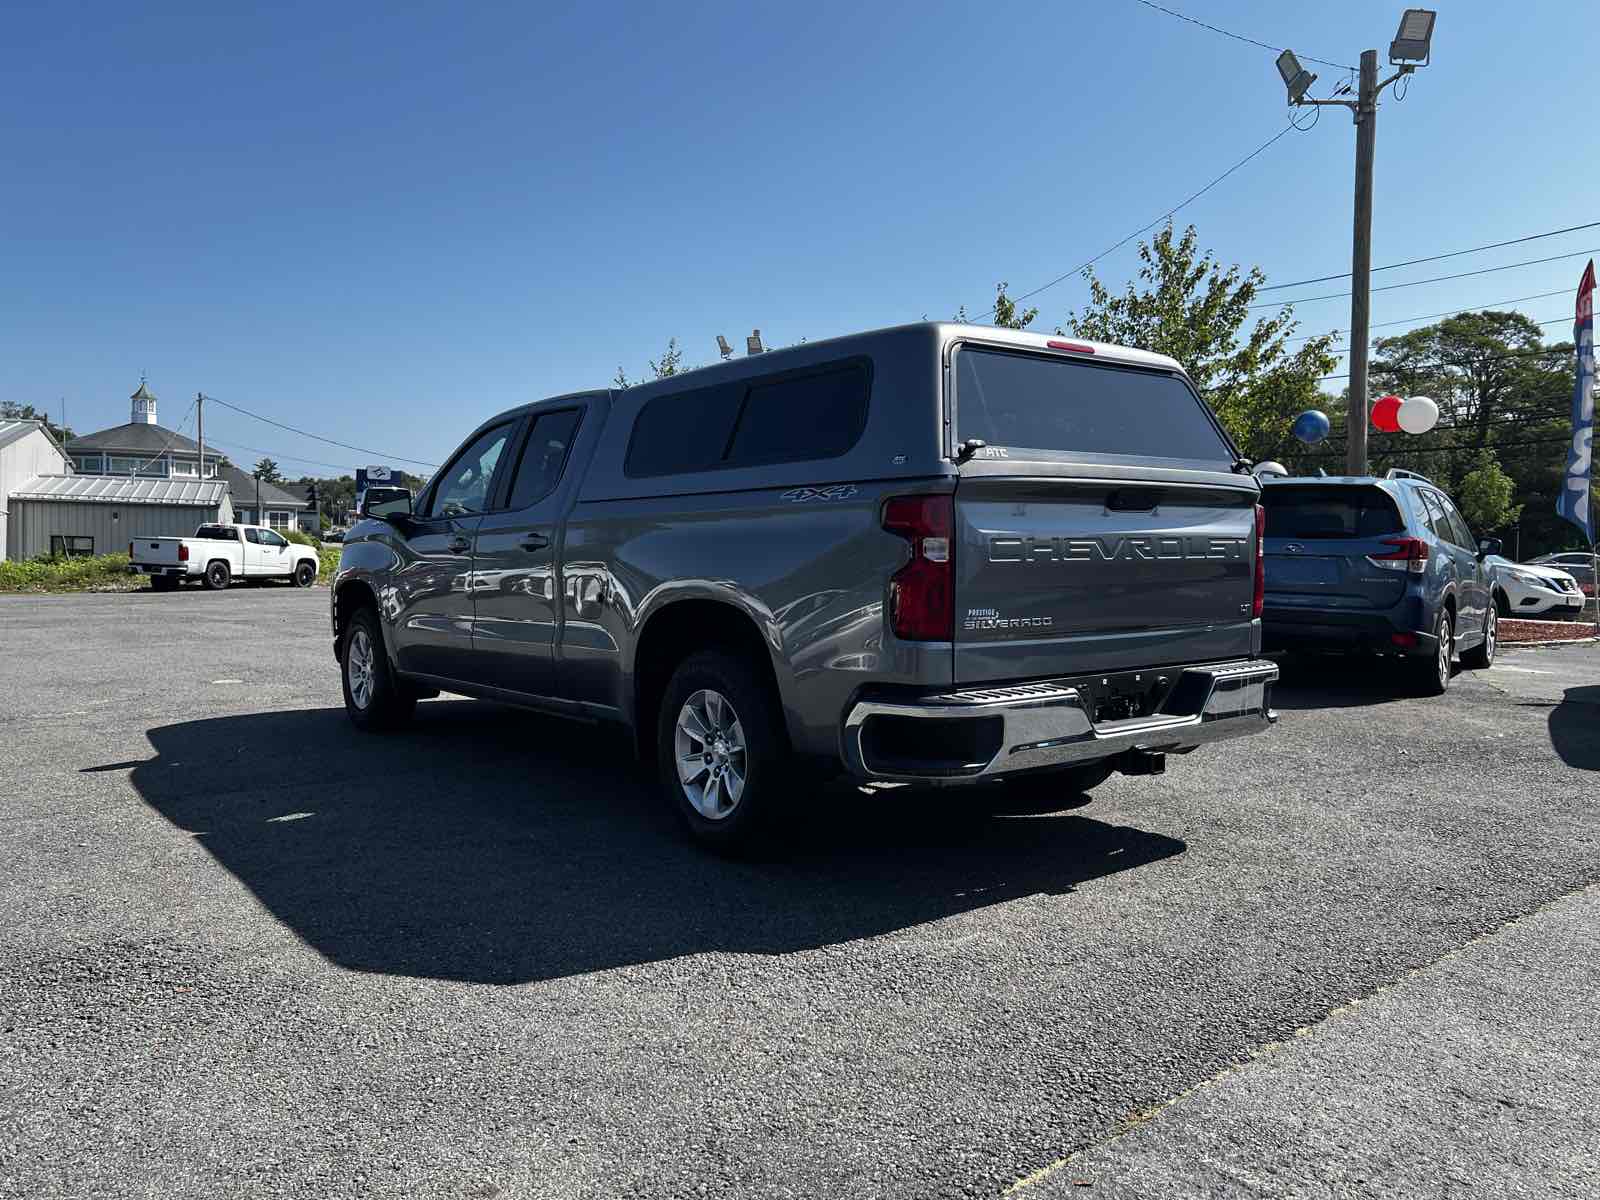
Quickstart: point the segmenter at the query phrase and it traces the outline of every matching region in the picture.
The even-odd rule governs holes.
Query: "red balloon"
[[[1390,394],[1381,397],[1373,404],[1370,416],[1373,427],[1382,432],[1399,432],[1398,413],[1403,400],[1397,395]]]

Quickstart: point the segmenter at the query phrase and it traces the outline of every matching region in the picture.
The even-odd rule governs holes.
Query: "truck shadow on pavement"
[[[1557,753],[1567,765],[1585,770],[1600,771],[1600,686],[1593,685],[1566,689],[1563,700],[1552,709],[1548,721],[1551,741]]]
[[[191,721],[149,731],[157,757],[134,767],[130,780],[146,803],[201,844],[291,930],[332,962],[352,970],[511,985],[716,950],[780,954],[883,934],[1031,894],[1064,894],[1086,881],[1182,853],[1183,841],[1068,813],[1003,813],[977,797],[892,791],[869,794],[841,783],[818,788],[787,832],[782,854],[763,861],[721,861],[691,844],[614,732],[469,701],[424,703],[409,731],[389,738],[356,733],[340,709],[258,713]]]
[[[1272,702],[1275,708],[1291,711],[1369,706],[1408,699],[1415,695],[1412,680],[1406,669],[1410,664],[1396,657],[1328,654],[1275,656],[1280,668],[1280,680],[1273,690]]]

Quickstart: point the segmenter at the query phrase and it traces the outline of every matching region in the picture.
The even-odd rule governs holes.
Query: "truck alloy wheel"
[[[722,820],[731,814],[743,795],[748,765],[744,731],[730,701],[714,690],[703,689],[686,698],[677,717],[674,751],[679,779],[686,797],[697,813],[708,820]]]
[[[213,590],[222,590],[227,588],[231,581],[231,572],[227,563],[220,561],[214,561],[208,565],[204,578],[206,587]]]
[[[294,583],[301,588],[310,587],[316,579],[316,568],[309,562],[302,562],[297,566],[294,576]]]

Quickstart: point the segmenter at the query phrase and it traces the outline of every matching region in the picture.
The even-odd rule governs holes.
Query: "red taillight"
[[[1052,349],[1063,350],[1087,354],[1095,354],[1094,346],[1057,340],[1047,340],[1047,346]]]
[[[1404,649],[1414,649],[1418,644],[1418,636],[1413,632],[1391,633],[1391,643],[1397,647]]]
[[[1429,546],[1419,538],[1407,536],[1383,539],[1383,545],[1396,547],[1392,552],[1368,556],[1368,561],[1384,569],[1402,571],[1420,575],[1424,573],[1429,555]]]
[[[911,548],[911,560],[891,577],[889,591],[890,627],[897,638],[914,641],[947,641],[953,639],[953,497],[946,494],[890,498],[883,506],[882,528],[908,540]]]
[[[178,550],[178,560],[185,563],[189,558],[189,549],[187,545],[180,542]]]
[[[1264,609],[1264,538],[1266,519],[1265,507],[1258,503],[1255,507],[1255,527],[1256,537],[1252,614],[1254,618],[1262,617]]]

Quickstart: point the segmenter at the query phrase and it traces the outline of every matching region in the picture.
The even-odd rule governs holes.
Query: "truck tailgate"
[[[131,561],[137,564],[172,566],[180,565],[180,547],[184,539],[175,537],[157,537],[155,538],[135,538],[131,543]]]
[[[1253,617],[1256,490],[1244,477],[1238,485],[1027,477],[1022,463],[1011,462],[1011,474],[993,474],[991,464],[964,464],[956,495],[955,678],[958,684],[1118,671],[1247,657],[1255,650]]]

